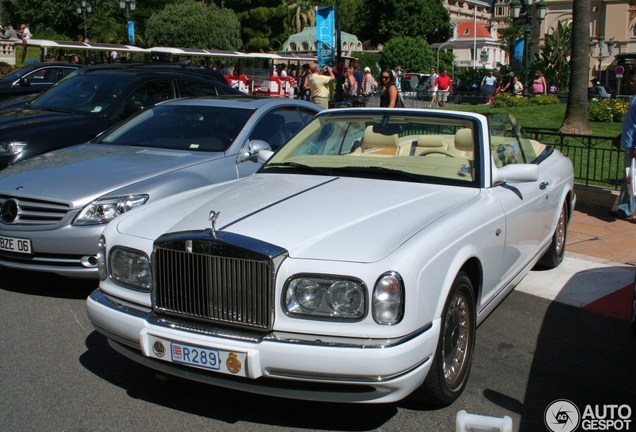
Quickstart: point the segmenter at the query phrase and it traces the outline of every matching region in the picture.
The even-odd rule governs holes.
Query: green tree
[[[35,38],[42,39],[46,38],[79,40],[83,38],[84,32],[83,16],[76,12],[76,1],[60,0],[4,0],[2,4],[2,22],[15,24],[28,23]],[[86,26],[89,39],[94,42],[107,42],[120,43],[127,40],[126,12],[120,9],[118,1],[108,0],[90,0],[92,7],[91,13],[87,14]],[[168,3],[180,2],[177,0],[144,0],[143,5],[138,4],[136,10],[131,12],[131,19],[135,21],[137,42],[143,45],[144,23],[154,13],[162,9]]]
[[[544,73],[548,82],[556,84],[558,88],[564,90],[568,88],[570,75],[570,51],[572,35],[572,28],[571,23],[564,24],[559,22],[557,28],[550,34],[546,34],[543,48],[540,54],[535,60],[534,69],[541,69]]]
[[[422,37],[397,37],[388,41],[384,46],[380,60],[380,65],[384,68],[392,68],[397,65],[401,65],[404,70],[418,72],[431,70],[429,69],[436,65],[436,53]]]
[[[374,45],[385,43],[391,39],[399,36],[422,37],[430,43],[442,42],[451,37],[452,33],[449,14],[441,0],[366,0],[364,7],[359,9],[358,18],[360,24],[356,34],[362,40],[367,40]]]
[[[224,6],[233,10],[236,14],[240,22],[241,36],[245,51],[249,51],[262,52],[281,49],[282,45],[290,33],[289,20],[289,6],[282,0],[224,0]]]
[[[310,0],[288,0],[287,2],[291,16],[289,24],[291,33],[299,33],[306,27],[310,27],[315,26],[316,17],[315,12],[315,2]]]
[[[241,48],[240,29],[240,24],[234,12],[228,9],[219,9],[213,3],[209,6],[190,0],[167,5],[163,10],[152,15],[146,23],[146,39],[148,44],[152,46],[164,46],[217,49],[224,50],[237,50]]]

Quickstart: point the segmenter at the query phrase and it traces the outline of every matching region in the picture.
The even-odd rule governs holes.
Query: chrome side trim
[[[347,375],[325,374],[312,374],[292,372],[276,369],[266,369],[268,376],[306,381],[311,381],[324,382],[325,380],[339,382],[344,382],[364,384],[382,383],[390,381],[410,373],[429,361],[431,358],[430,356],[425,358],[408,369],[390,375],[376,376],[355,376]]]
[[[419,329],[409,334],[400,337],[384,339],[360,338],[343,337],[319,335],[300,334],[283,332],[273,332],[264,338],[265,341],[269,341],[293,344],[343,348],[378,349],[390,348],[406,342],[424,333],[432,328],[432,323],[429,323]]]

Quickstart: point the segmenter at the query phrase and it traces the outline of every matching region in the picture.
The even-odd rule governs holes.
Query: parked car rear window
[[[254,111],[246,109],[221,107],[182,105],[159,105],[142,113],[119,127],[109,134],[102,137],[99,142],[110,144],[194,151],[224,151],[228,149]]]

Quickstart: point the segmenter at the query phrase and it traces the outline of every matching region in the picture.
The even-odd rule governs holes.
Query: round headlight
[[[308,310],[315,310],[319,308],[322,302],[323,292],[320,286],[316,281],[308,279],[298,279],[295,283],[295,288],[294,290],[296,299],[299,305]]]
[[[147,256],[143,252],[127,249],[115,248],[110,252],[109,268],[111,278],[116,282],[134,288],[145,290],[149,290],[151,286],[151,273],[150,262]]]
[[[316,319],[332,320],[357,320],[363,318],[367,312],[367,297],[365,285],[359,280],[345,276],[306,274],[302,274],[290,279],[287,283],[285,289],[285,302],[283,306],[291,315],[309,317]]]
[[[339,281],[329,286],[327,293],[327,300],[330,307],[341,316],[350,317],[354,317],[361,316],[363,312],[363,307],[364,295],[361,290],[359,284],[355,284],[349,281]]]

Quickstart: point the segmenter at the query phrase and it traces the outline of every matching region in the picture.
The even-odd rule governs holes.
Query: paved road
[[[513,292],[479,329],[473,368],[465,394],[451,407],[430,411],[411,399],[389,405],[341,405],[277,399],[224,390],[175,378],[166,379],[116,354],[92,328],[86,316],[84,302],[95,283],[0,269],[0,431],[61,431],[76,432],[117,431],[255,431],[304,430],[453,431],[456,413],[462,409],[483,415],[513,417],[515,431],[542,431],[544,411],[553,400],[563,398],[571,400],[581,408],[586,404],[630,404],[636,412],[636,375],[635,370],[636,342],[626,321],[595,313],[519,291]]]

